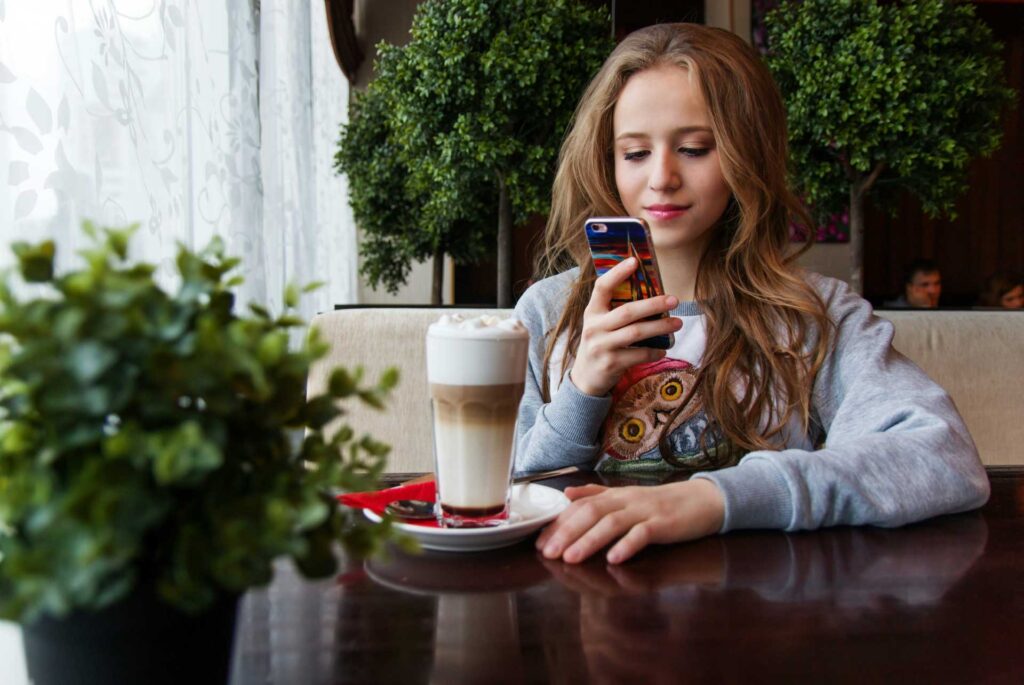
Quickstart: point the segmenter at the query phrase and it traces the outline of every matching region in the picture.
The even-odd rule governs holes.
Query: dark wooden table
[[[470,554],[394,555],[387,561],[348,562],[344,572],[330,581],[307,582],[284,564],[269,589],[248,594],[242,606],[233,669],[232,685],[367,683],[812,683],[1024,683],[1024,468],[992,468],[992,500],[980,511],[945,517],[895,530],[838,528],[810,533],[739,532],[692,543],[652,548],[618,568],[598,559],[576,566],[542,560],[529,541],[502,550]]]

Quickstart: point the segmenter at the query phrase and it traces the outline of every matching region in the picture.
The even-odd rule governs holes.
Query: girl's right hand
[[[578,389],[591,396],[603,396],[611,390],[625,371],[634,365],[655,361],[665,356],[665,350],[629,346],[634,343],[652,337],[676,332],[682,328],[682,320],[672,317],[645,320],[669,311],[679,303],[676,297],[667,295],[627,303],[612,309],[611,304],[612,294],[618,285],[626,281],[638,266],[636,258],[628,258],[596,279],[591,297],[584,314],[580,340],[573,366],[570,372],[571,380]]]

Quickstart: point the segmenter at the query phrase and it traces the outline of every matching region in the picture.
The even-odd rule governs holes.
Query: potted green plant
[[[336,569],[336,542],[355,553],[373,552],[389,534],[388,522],[376,527],[335,502],[332,491],[371,488],[382,470],[388,447],[345,426],[328,439],[321,429],[340,412],[336,400],[355,397],[379,408],[398,377],[393,370],[369,387],[357,372],[335,369],[326,396],[305,397],[306,370],[327,348],[313,333],[302,350],[290,349],[289,333],[303,323],[294,313],[299,289],[288,288],[285,312],[277,317],[258,305],[239,315],[231,289],[241,280],[231,275],[239,261],[225,256],[219,240],[199,252],[178,248],[178,286],[171,292],[159,286],[150,264],[129,262],[130,230],[85,229],[92,239],[81,268],[55,274],[53,242],[13,245],[22,285],[9,273],[0,279],[0,615],[23,623],[30,675],[36,683],[119,682],[226,682],[237,598],[248,588],[269,583],[275,558],[290,557],[305,576],[326,576]]]

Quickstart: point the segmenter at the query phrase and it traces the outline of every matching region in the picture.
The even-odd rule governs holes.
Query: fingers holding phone
[[[624,260],[597,278],[591,298],[586,311],[592,313],[609,313],[607,324],[613,329],[621,329],[639,321],[649,325],[636,326],[628,335],[623,334],[623,345],[636,345],[640,343],[655,341],[660,338],[671,345],[674,340],[673,333],[681,327],[681,322],[666,316],[679,302],[676,297],[660,294],[634,301],[616,304],[614,297],[616,292],[631,278],[638,267],[637,259],[632,257]],[[636,330],[647,332],[639,336],[635,335]],[[663,345],[639,345],[657,348]]]
[[[650,320],[644,316],[645,307],[638,313],[631,308],[621,307],[611,310],[603,309],[593,300],[584,315],[580,340],[570,377],[579,390],[593,396],[604,396],[617,383],[623,372],[635,365],[655,361],[665,356],[666,350],[635,345],[654,336],[670,335],[682,328],[682,321],[672,317]],[[666,312],[676,305],[676,298],[669,296],[659,299]],[[631,309],[635,314],[624,319]]]
[[[579,390],[594,396],[604,395],[614,386],[624,371],[632,366],[661,359],[674,342],[673,333],[682,328],[682,321],[666,316],[678,302],[675,297],[664,295],[646,226],[639,220],[626,217],[589,219],[586,228],[598,277],[584,316],[580,342],[570,376]]]
[[[648,311],[651,317],[667,317],[667,309],[662,309],[664,289],[648,225],[641,219],[630,217],[597,217],[586,220],[584,228],[598,281],[595,285],[601,297],[600,304],[604,305],[606,295],[609,308],[627,308],[622,314],[623,320],[630,318],[638,311]],[[670,349],[675,341],[670,332],[635,341],[632,345],[662,349]],[[642,308],[628,305],[648,300],[655,301]]]
[[[613,301],[616,292],[622,284],[627,282],[632,276],[638,265],[637,261],[634,257],[629,257],[617,262],[610,268],[598,273],[586,311],[597,311],[601,312],[610,311],[615,308]]]
[[[585,315],[583,327],[575,361],[570,372],[570,378],[579,390],[589,395],[597,397],[607,394],[616,384],[624,371],[635,365],[655,361],[664,357],[666,352],[660,349],[641,347],[631,347],[621,344],[624,335],[631,339],[637,336],[626,332],[620,333],[621,329],[607,330],[607,320],[600,316],[591,316]]]

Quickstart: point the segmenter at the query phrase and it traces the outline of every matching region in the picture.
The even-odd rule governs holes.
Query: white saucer
[[[510,504],[510,520],[506,525],[483,528],[436,528],[394,521],[394,527],[415,538],[424,549],[453,552],[480,551],[494,549],[511,545],[525,538],[556,517],[568,506],[569,500],[560,490],[533,483],[513,486]],[[381,516],[365,508],[363,512],[371,521],[380,522]]]

